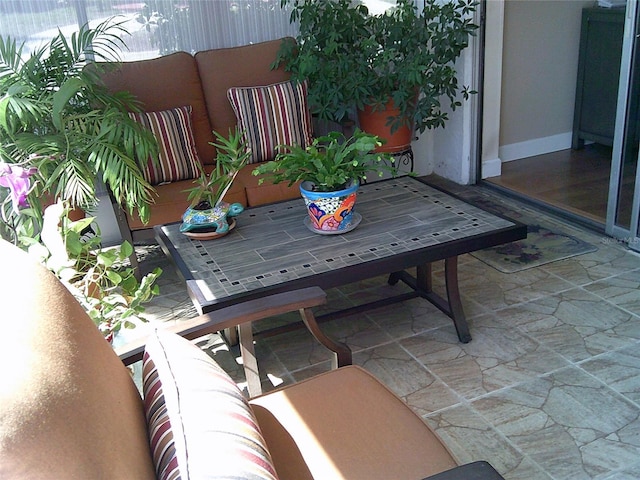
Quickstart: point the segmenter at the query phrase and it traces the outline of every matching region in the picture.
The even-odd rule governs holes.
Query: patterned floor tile
[[[523,454],[500,433],[496,430],[479,414],[466,405],[462,405],[430,415],[426,417],[427,422],[443,440],[452,452],[459,463],[468,463],[478,459],[487,459],[506,478],[523,478],[539,480],[548,480],[549,476],[526,460]],[[510,472],[518,472],[517,476],[509,475]]]
[[[540,266],[543,270],[554,274],[575,285],[584,285],[613,276],[619,275],[622,272],[631,271],[640,268],[640,256],[616,245],[598,247],[599,251]]]
[[[583,288],[634,314],[640,315],[640,269],[629,272],[587,285]]]
[[[443,329],[414,336],[400,341],[401,346],[414,356],[430,371],[460,395],[467,399],[472,399],[517,383],[529,381],[541,374],[566,366],[567,362],[559,355],[551,351],[515,329],[510,329],[497,325],[484,325],[478,321],[472,332],[473,340],[467,344],[460,343],[452,332]]]
[[[546,376],[495,393],[475,401],[471,404],[518,448],[555,478],[594,478],[613,469],[617,469],[635,461],[640,453],[640,409],[624,399],[601,382],[572,366]]]
[[[460,403],[462,399],[456,395],[449,388],[427,371],[414,359],[395,343],[359,352],[354,357],[354,363],[362,367],[374,375],[406,402],[419,414],[429,413],[438,410]]]
[[[604,354],[580,364],[580,367],[595,376],[613,389],[637,404],[640,405],[640,344],[634,344],[633,346],[619,350],[615,352]]]
[[[504,324],[518,325],[521,330],[549,348],[572,361],[579,361],[604,352],[621,348],[635,342],[635,338],[631,338],[627,335],[634,329],[637,321],[632,315],[597,297],[582,289],[572,289],[553,296],[549,296],[496,313]]]

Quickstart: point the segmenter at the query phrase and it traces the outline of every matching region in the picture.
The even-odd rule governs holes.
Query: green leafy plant
[[[144,304],[160,292],[155,282],[162,272],[160,268],[155,269],[138,281],[134,274],[134,270],[126,265],[127,260],[133,251],[133,247],[127,242],[111,248],[102,248],[100,233],[88,237],[83,235],[89,225],[96,229],[94,217],[87,217],[77,221],[71,221],[68,217],[69,208],[58,202],[46,209],[45,216],[45,227],[42,233],[43,243],[34,243],[30,249],[31,253],[38,256],[45,265],[55,273],[80,302],[101,332],[110,340],[122,328],[131,328],[146,320],[141,315],[144,311]]]
[[[391,98],[400,112],[399,117],[388,120],[393,130],[405,124],[419,131],[444,126],[448,118],[442,99],[452,110],[461,105],[460,98],[467,99],[472,91],[458,83],[455,62],[465,48],[477,28],[470,17],[478,3],[474,0],[426,0],[420,12],[412,0],[397,0],[396,5],[383,14],[370,15],[366,6],[350,0],[281,0],[281,5],[292,7],[291,22],[299,22],[299,34],[295,42],[283,42],[274,66],[283,63],[297,81],[309,79],[309,102],[313,112],[321,118],[338,122],[348,119],[355,109],[362,109],[366,104],[380,110]]]
[[[234,131],[230,130],[228,138],[214,131],[217,142],[212,142],[217,152],[215,167],[208,175],[203,166],[199,164],[200,174],[198,178],[194,180],[195,187],[188,190],[188,199],[191,203],[191,207],[202,209],[211,208],[218,205],[230,187],[237,174],[247,163],[251,156],[251,152],[247,148],[243,133],[236,128]]]
[[[252,175],[266,175],[275,183],[287,181],[290,186],[299,181],[309,181],[313,183],[315,191],[334,191],[343,189],[350,180],[364,181],[368,172],[376,172],[378,176],[383,176],[385,171],[395,174],[395,169],[392,165],[394,160],[388,154],[375,152],[376,147],[382,146],[382,142],[375,136],[356,129],[353,135],[347,139],[341,132],[330,132],[326,135],[314,139],[311,145],[304,148],[297,145],[291,146],[279,146],[283,151],[277,155],[275,160],[261,164],[253,170]]]
[[[68,38],[60,31],[51,41],[26,56],[24,43],[20,46],[11,38],[0,38],[0,161],[37,168],[35,185],[29,195],[29,202],[41,216],[40,200],[44,194],[68,201],[71,206],[89,210],[96,205],[96,183],[101,180],[108,186],[114,197],[132,213],[136,209],[144,221],[148,218],[148,206],[153,200],[154,189],[143,177],[135,158],[157,158],[157,145],[154,136],[129,117],[127,110],[138,111],[139,106],[133,97],[125,92],[109,93],[100,80],[101,71],[117,66],[118,49],[125,47],[120,36],[127,34],[122,23],[110,19],[93,28],[83,27]]]

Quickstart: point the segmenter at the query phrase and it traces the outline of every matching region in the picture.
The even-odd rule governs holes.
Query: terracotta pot
[[[385,109],[374,111],[371,106],[365,106],[363,110],[358,110],[358,117],[360,129],[368,133],[376,135],[380,138],[386,140],[383,146],[376,149],[376,151],[394,153],[406,150],[410,147],[413,134],[413,129],[403,125],[391,133],[391,127],[387,124],[389,117],[398,117],[400,114],[399,109],[395,108],[394,102],[391,100],[386,104]]]
[[[73,221],[77,221],[82,219],[86,217],[86,213],[82,209],[78,208],[74,208],[69,212],[68,216],[69,220]],[[45,193],[41,198],[41,203],[43,211],[49,206],[57,202],[57,199],[53,195],[49,193]]]

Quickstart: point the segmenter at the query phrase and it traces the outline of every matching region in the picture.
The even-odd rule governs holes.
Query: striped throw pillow
[[[158,161],[154,162],[150,157],[146,162],[140,162],[143,176],[151,185],[155,185],[182,180],[196,178],[199,174],[198,163],[200,162],[196,148],[193,133],[191,114],[192,106],[184,106],[168,110],[155,112],[129,113],[130,117],[150,130],[158,141],[159,149]]]
[[[158,330],[152,334],[146,345],[143,368],[145,405],[147,416],[150,442],[157,473],[159,479],[226,479],[277,480],[277,475],[265,442],[250,406],[233,380],[204,352],[187,340],[175,334]]]
[[[155,364],[146,351],[143,357],[143,379],[144,405],[148,428],[150,444],[153,462],[156,469],[157,480],[178,480],[180,476],[173,432],[163,392],[162,384]]]
[[[265,86],[253,87],[234,87],[229,89],[227,94],[236,116],[239,128],[244,131],[248,145],[252,153],[251,163],[273,160],[277,153],[277,145],[298,145],[305,147],[312,142],[312,124],[307,102],[307,81],[301,83],[285,82]]]

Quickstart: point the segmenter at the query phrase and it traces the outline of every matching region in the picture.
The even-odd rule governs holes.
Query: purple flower
[[[30,189],[30,182],[29,177],[36,173],[37,169],[33,167],[27,169],[17,165],[12,165],[4,163],[0,163],[0,186],[10,189],[13,211],[18,215],[20,207],[28,207],[27,196]]]

